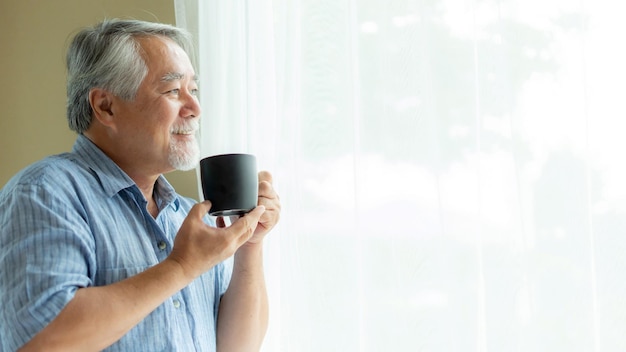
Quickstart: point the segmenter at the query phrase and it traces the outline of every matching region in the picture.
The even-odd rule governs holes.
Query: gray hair
[[[136,39],[149,36],[163,36],[172,40],[180,46],[193,61],[193,47],[190,34],[185,30],[170,25],[134,20],[126,20],[112,19],[101,22],[93,27],[81,30],[73,39],[67,53],[67,116],[70,129],[80,134],[84,133],[90,126],[93,112],[89,100],[89,93],[92,88],[102,88],[123,99],[129,101],[133,100],[141,83],[147,74],[147,66],[141,55],[139,44]]]

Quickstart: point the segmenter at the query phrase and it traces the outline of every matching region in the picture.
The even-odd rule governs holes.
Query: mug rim
[[[207,159],[217,158],[222,157],[241,156],[248,157],[252,157],[256,158],[257,157],[253,154],[247,153],[225,153],[223,154],[218,154],[207,156],[202,158],[201,161]]]

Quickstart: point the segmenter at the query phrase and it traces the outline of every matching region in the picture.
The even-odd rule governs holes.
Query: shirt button
[[[179,308],[181,304],[179,300],[175,300],[173,301],[173,305],[175,308]]]
[[[159,241],[158,243],[158,247],[161,251],[162,250],[166,249],[167,245],[164,241]]]

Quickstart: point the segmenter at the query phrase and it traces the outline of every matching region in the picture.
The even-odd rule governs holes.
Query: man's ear
[[[110,127],[114,127],[114,116],[112,106],[114,99],[113,95],[109,92],[101,88],[92,88],[89,93],[89,99],[91,107],[93,111],[94,116],[93,117],[99,121],[103,125]]]

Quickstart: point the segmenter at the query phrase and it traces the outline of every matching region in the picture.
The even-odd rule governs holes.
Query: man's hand
[[[239,247],[248,241],[253,235],[265,211],[265,206],[258,206],[249,213],[239,219],[228,227],[212,227],[203,222],[203,217],[207,214],[211,207],[210,201],[205,201],[194,205],[183,223],[176,236],[173,249],[167,260],[174,261],[180,265],[185,275],[193,279],[209,270],[214,266],[233,255]]]
[[[258,201],[257,205],[265,207],[265,211],[260,218],[254,232],[254,236],[247,242],[251,243],[260,243],[264,237],[279,221],[281,208],[280,200],[279,196],[273,187],[273,179],[271,174],[266,171],[261,171],[258,176],[259,180]]]

